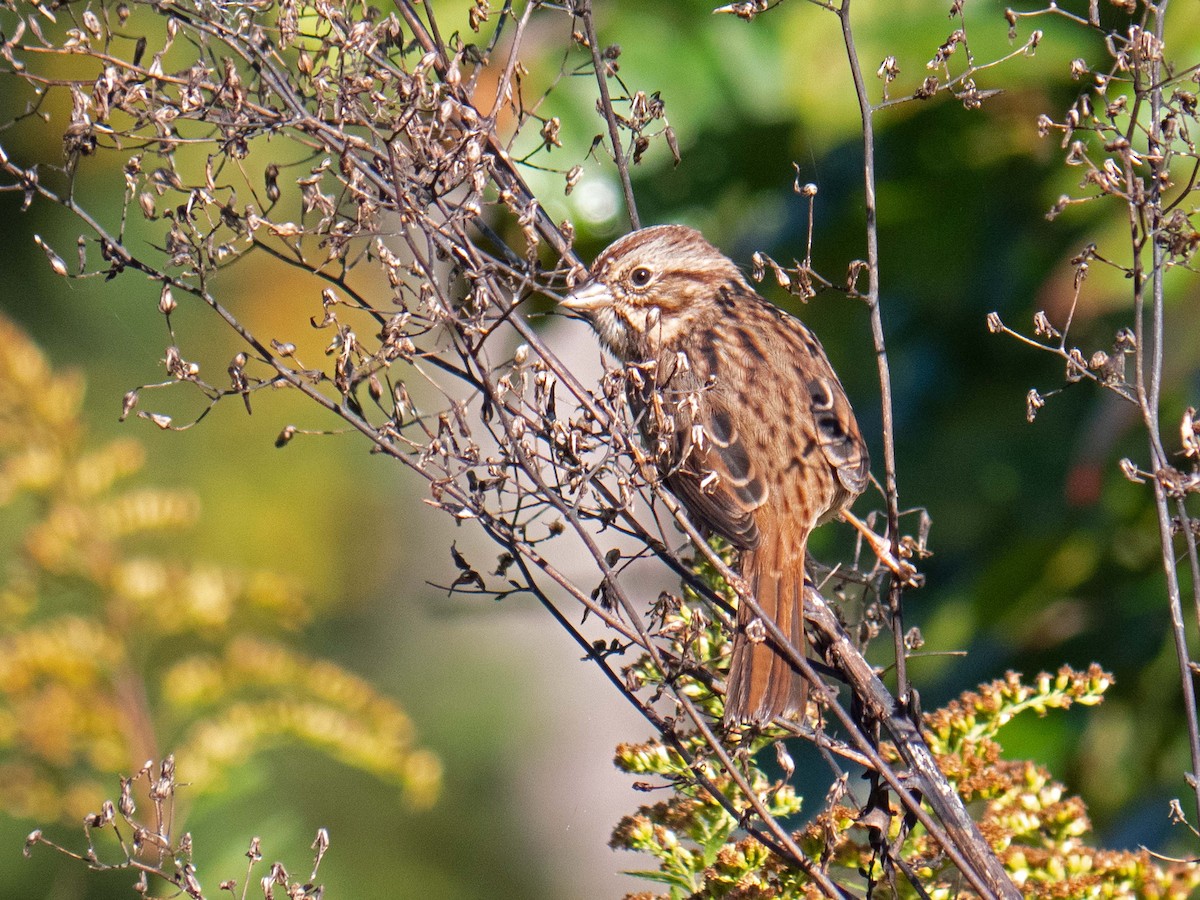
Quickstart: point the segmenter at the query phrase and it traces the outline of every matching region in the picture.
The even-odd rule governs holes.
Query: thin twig
[[[613,155],[621,182],[628,215],[632,227],[635,231],[641,227],[631,182],[628,161],[623,149],[616,115],[613,109],[607,82],[608,65],[604,59],[598,45],[591,0],[578,0],[575,13],[582,19],[591,52],[600,99],[600,105],[607,124]]]
[[[880,386],[880,399],[884,453],[884,489],[887,511],[888,531],[893,557],[900,559],[899,501],[895,449],[895,428],[890,370],[881,313],[878,233],[875,176],[875,146],[872,111],[855,45],[850,15],[850,0],[843,0],[838,13],[861,117],[864,158],[865,226],[867,243],[868,285],[867,302]],[[898,703],[907,705],[909,698],[902,609],[903,583],[893,574],[889,580],[889,607],[894,641]]]
[[[864,159],[864,179],[868,274],[868,306],[880,382],[885,474],[884,481],[889,533],[893,556],[900,559],[899,502],[894,439],[894,421],[890,374],[880,305],[878,228],[876,205],[873,113],[858,58],[851,19],[851,0],[842,0],[837,10],[861,116]],[[896,738],[898,749],[925,780],[925,788],[967,864],[959,866],[977,889],[989,896],[1019,899],[1020,894],[955,793],[944,780],[915,726],[905,730],[900,723],[908,720],[890,704],[873,712],[883,725],[909,732]],[[889,577],[889,612],[892,624],[897,680],[897,702],[906,713],[909,701],[902,607],[903,585],[895,573]]]
[[[1157,474],[1170,464],[1161,440],[1160,407],[1164,336],[1164,286],[1166,249],[1147,229],[1158,229],[1162,207],[1161,186],[1166,180],[1158,176],[1169,164],[1169,157],[1162,154],[1160,136],[1162,108],[1161,56],[1156,54],[1149,61],[1150,90],[1140,88],[1141,66],[1134,65],[1135,93],[1138,103],[1148,98],[1150,108],[1149,155],[1153,168],[1145,211],[1135,200],[1128,204],[1134,259],[1135,324],[1140,333],[1137,348],[1138,396],[1148,437],[1152,469]],[[1196,703],[1195,678],[1188,646],[1167,490],[1162,477],[1154,477],[1154,497],[1173,636],[1189,743],[1192,777],[1191,782],[1198,822],[1200,818],[1200,780],[1194,776],[1200,772],[1200,726]],[[1151,323],[1148,336],[1145,327],[1145,275],[1142,269],[1142,254],[1147,242],[1150,246],[1152,266],[1149,278],[1151,291]],[[1161,47],[1168,0],[1162,0],[1156,7],[1147,6],[1146,12],[1151,18],[1154,34]],[[1130,197],[1141,196],[1134,190],[1134,181],[1139,178],[1127,149],[1123,165]],[[1135,112],[1131,114],[1131,126],[1137,121]],[[1148,342],[1150,358],[1146,360]]]

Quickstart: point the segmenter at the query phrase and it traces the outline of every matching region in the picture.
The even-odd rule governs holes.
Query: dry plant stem
[[[519,61],[518,57],[526,27],[535,8],[535,3],[527,3],[524,12],[518,21],[512,41],[512,46],[507,63],[501,76],[498,80],[491,116],[494,122],[499,115],[509,93],[515,72]],[[442,46],[439,44],[439,54]]]
[[[1183,619],[1178,570],[1175,562],[1171,518],[1167,505],[1168,499],[1160,480],[1155,478],[1154,491],[1164,570],[1166,577],[1172,630],[1180,675],[1180,684],[1188,731],[1192,776],[1189,780],[1192,787],[1196,805],[1197,821],[1200,821],[1200,780],[1195,777],[1200,770],[1200,728],[1197,723],[1196,697],[1194,685],[1195,678],[1187,645],[1186,628]]]
[[[884,456],[884,488],[887,510],[888,528],[893,558],[900,559],[899,501],[894,440],[894,418],[890,374],[879,297],[879,259],[874,152],[873,111],[863,77],[855,45],[850,17],[851,0],[843,0],[837,11],[861,116],[864,156],[864,190],[868,283],[867,302],[880,382],[880,399]],[[888,603],[894,644],[898,703],[906,708],[909,703],[909,688],[907,674],[902,605],[903,581],[894,573],[889,579]]]
[[[932,900],[931,896],[920,883],[916,874],[908,863],[900,857],[892,856],[891,860],[901,871],[910,884],[914,889],[921,900]]]
[[[1146,427],[1153,472],[1160,472],[1171,464],[1162,442],[1159,413],[1164,339],[1163,318],[1164,306],[1165,248],[1154,237],[1161,220],[1161,186],[1167,163],[1164,159],[1160,130],[1162,102],[1161,58],[1151,60],[1149,89],[1138,83],[1141,77],[1140,66],[1133,69],[1138,104],[1149,94],[1149,145],[1152,170],[1148,200],[1140,201],[1141,192],[1135,190],[1136,173],[1128,149],[1123,156],[1132,245],[1135,325],[1138,341],[1136,356],[1138,401]],[[1189,740],[1193,792],[1198,823],[1200,820],[1200,724],[1197,717],[1195,681],[1187,640],[1169,501],[1162,477],[1153,478],[1155,502],[1172,629]],[[1146,360],[1145,296],[1147,279],[1143,267],[1143,253],[1148,242],[1151,254],[1150,288],[1151,294],[1150,359]],[[1147,6],[1147,15],[1152,17],[1155,36],[1161,48],[1168,1],[1163,0],[1156,6]],[[1178,504],[1183,529],[1190,532],[1189,520],[1182,502]],[[1131,132],[1137,125],[1136,109],[1131,118]],[[1193,586],[1197,569],[1192,561]],[[1196,554],[1189,550],[1190,563]]]
[[[40,835],[35,842],[48,847],[64,856],[85,864],[89,870],[100,872],[118,870],[130,870],[162,878],[165,882],[175,884],[172,873],[168,873],[161,865],[162,847],[155,842],[159,850],[160,862],[158,866],[138,861],[123,839],[120,840],[122,848],[128,858],[120,863],[101,863],[90,854],[85,856]]]
[[[907,715],[896,710],[892,696],[854,646],[830,607],[823,601],[811,604],[810,620],[828,659],[846,675],[856,695],[881,724],[910,768],[910,777],[937,813],[940,824],[931,829],[931,817],[907,787],[894,779],[894,774],[865,738],[863,749],[876,759],[876,768],[904,804],[939,843],[942,849],[982,897],[1015,898],[1021,897],[1000,867],[1000,880],[979,861],[986,856],[999,864],[963,806],[961,799],[946,780],[918,729]]]
[[[791,864],[802,869],[813,878],[830,897],[846,897],[850,895],[830,881],[796,844],[788,833],[769,812],[706,723],[701,714],[686,696],[679,694],[677,698],[733,780]],[[671,670],[645,626],[636,606],[628,597],[578,513],[545,485],[539,484],[541,491],[558,513],[566,519],[600,565],[608,588],[637,633],[637,643],[646,650],[655,666],[666,676]],[[535,482],[540,481],[536,466],[530,465],[518,444],[517,453],[526,471]],[[673,736],[673,728],[664,723],[660,730],[664,735]]]
[[[1071,362],[1072,358],[1065,344],[1065,338],[1060,340],[1057,345],[1043,342],[1030,338],[1001,323],[998,332],[1014,339],[1032,348],[1053,354],[1066,362]],[[1080,372],[1081,377],[1101,386],[1128,400],[1133,403],[1138,404],[1137,394],[1135,389],[1124,384],[1118,384],[1103,382],[1094,372],[1085,369]]]
[[[829,898],[846,898],[854,896],[830,879],[795,843],[789,834],[772,816],[691,701],[682,696],[678,697],[686,712],[762,822],[761,828],[746,821],[746,811],[740,810],[722,790],[704,775],[701,766],[677,737],[673,723],[662,719],[656,711],[633,693],[617,674],[557,608],[545,593],[536,588],[536,582],[523,557],[518,555],[517,562],[540,602],[599,666],[609,680],[656,729],[688,763],[699,783],[718,800],[730,815],[734,816],[761,842],[790,863],[806,872]],[[664,672],[668,671],[653,642],[638,621],[639,634],[632,641],[651,653],[656,665]],[[536,563],[562,586],[570,588],[569,582],[541,560],[531,547],[522,555]],[[629,602],[621,595],[622,604]]]
[[[1190,517],[1183,499],[1176,499],[1176,508],[1186,543],[1190,577],[1192,589],[1194,610],[1198,626],[1200,626],[1200,550],[1198,550],[1197,536],[1193,526],[1193,521]]]
[[[789,834],[770,813],[704,721],[701,714],[686,696],[676,695],[682,705],[760,819],[785,859],[806,872],[832,898],[852,896],[833,883],[799,848]],[[526,472],[538,485],[540,492],[571,526],[601,567],[607,587],[636,631],[636,643],[645,649],[656,667],[665,675],[671,671],[645,626],[636,606],[627,596],[584,522],[580,520],[577,511],[564,503],[557,493],[541,483],[537,467],[530,464],[518,443],[515,450]],[[672,727],[664,722],[658,729],[666,736],[674,738]],[[730,806],[731,812],[740,815]],[[623,693],[632,696],[623,688]],[[562,586],[571,587],[568,582]],[[681,748],[676,740],[677,750]]]
[[[903,584],[895,574],[889,578],[889,599],[897,672],[897,698],[905,712],[897,716],[893,699],[884,691],[877,698],[884,706],[873,711],[895,740],[903,757],[923,779],[930,800],[969,865],[960,867],[984,895],[1016,899],[1021,896],[956,794],[943,777],[917,728],[907,719],[908,693],[902,610]],[[900,558],[899,506],[894,439],[894,423],[890,375],[879,298],[879,257],[875,181],[873,114],[855,45],[851,20],[851,0],[842,0],[837,10],[860,111],[863,133],[868,279],[868,306],[880,380],[885,473],[884,484],[893,556]],[[841,668],[862,660],[857,653],[840,660]],[[864,700],[872,694],[864,692],[858,696]],[[984,883],[976,885],[976,877]]]
[[[680,695],[680,699],[694,726],[704,737],[742,792],[763,821],[770,827],[773,834],[794,857],[796,861],[829,897],[846,898],[854,896],[830,880],[827,875],[806,856],[794,842],[789,834],[779,826],[734,762],[721,742],[713,733],[703,716],[687,697]]]
[[[916,568],[910,563],[893,555],[892,549],[887,540],[876,534],[870,526],[848,511],[843,510],[840,517],[857,531],[881,564],[891,572],[893,581],[899,581],[902,586],[920,586]]]
[[[977,74],[1002,65],[1015,58],[1028,54],[1031,44],[1027,43],[998,58],[986,63],[980,64],[972,63],[968,64],[964,71],[944,82],[939,82],[935,93],[953,93],[955,89]],[[917,98],[912,94],[901,97],[886,99],[871,106],[872,112],[877,112],[906,104]],[[1018,16],[1024,17],[1030,13],[1018,13]]]
[[[836,692],[821,681],[806,658],[789,645],[783,647],[792,665],[816,685],[833,712],[871,763],[871,770],[877,772],[900,799],[902,805],[914,815],[983,898],[1021,898],[963,806],[962,801],[941,772],[923,736],[905,712],[897,710],[894,698],[845,632],[828,603],[814,588],[807,593],[806,615],[815,644],[847,680],[855,696],[888,733],[910,769],[917,786],[939,816],[934,819],[891,766],[879,755],[874,743],[838,700]],[[740,602],[748,602],[764,623],[773,640],[785,645],[786,637],[747,594]],[[984,864],[989,859],[996,865],[1000,878]]]
[[[591,0],[578,0],[575,13],[582,19],[590,49],[602,108],[607,125],[615,162],[620,178],[628,215],[632,229],[638,230],[641,226],[631,183],[628,160],[624,153],[616,115],[613,109],[607,82],[607,64],[603,58],[598,44]]]

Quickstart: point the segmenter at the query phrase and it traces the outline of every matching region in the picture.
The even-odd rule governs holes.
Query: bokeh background
[[[413,809],[396,787],[314,750],[288,742],[243,760],[221,791],[205,794],[185,810],[205,886],[243,874],[247,839],[261,834],[269,857],[303,871],[316,827],[329,828],[334,845],[321,870],[329,895],[347,897],[613,897],[638,885],[618,871],[646,864],[606,848],[610,827],[644,800],[609,762],[616,742],[641,740],[649,733],[532,601],[453,597],[437,587],[456,575],[447,546],[479,540],[421,503],[423,486],[348,434],[304,439],[278,451],[273,440],[285,424],[334,429],[316,410],[283,392],[256,396],[254,415],[226,402],[191,431],[163,432],[141,419],[117,423],[124,391],[160,379],[165,336],[156,289],[137,276],[69,283],[53,276],[32,234],[69,248],[79,229],[46,204],[19,215],[20,195],[0,194],[0,310],[28,332],[58,368],[78,368],[89,384],[82,415],[94,440],[134,436],[148,451],[140,482],[191,491],[203,506],[197,524],[169,545],[177,556],[285,573],[305,585],[318,614],[290,640],[364,678],[411,715],[420,745],[441,757],[442,796],[430,809]],[[1070,386],[1027,424],[1024,395],[1064,385],[1058,362],[985,329],[990,310],[1027,333],[1039,308],[1060,325],[1073,299],[1071,257],[1092,240],[1122,259],[1123,208],[1089,203],[1048,222],[1044,214],[1062,193],[1078,192],[1079,170],[1065,167],[1057,137],[1038,138],[1036,116],[1060,117],[1082,87],[1069,76],[1071,58],[1104,59],[1101,41],[1059,18],[1023,23],[1020,41],[1010,44],[1000,4],[967,3],[969,45],[977,64],[1005,56],[1036,26],[1047,32],[1039,51],[977,74],[978,87],[1003,91],[973,112],[945,96],[888,109],[876,117],[884,316],[895,383],[901,500],[933,518],[927,587],[908,596],[907,618],[924,631],[926,655],[910,665],[927,709],[1011,668],[1025,672],[1098,662],[1118,678],[1104,706],[1016,723],[1005,732],[1007,752],[1046,764],[1087,800],[1102,844],[1170,849],[1167,801],[1185,792],[1186,746],[1149,494],[1120,476],[1117,459],[1144,460],[1143,440],[1131,411],[1088,383]],[[692,223],[743,265],[758,248],[785,262],[804,253],[808,206],[790,190],[793,178],[816,184],[815,267],[839,284],[850,261],[865,256],[859,124],[836,18],[811,4],[791,0],[750,23],[711,15],[712,2],[597,3],[601,42],[621,44],[620,75],[633,90],[659,91],[683,155],[678,166],[658,141],[635,172],[642,221]],[[625,228],[613,168],[584,155],[601,128],[590,76],[563,78],[546,104],[562,121],[565,146],[541,161],[586,172],[569,198],[558,175],[530,173],[553,217],[575,221],[586,259]],[[69,844],[77,828],[0,814],[0,896],[58,898],[128,896],[129,875],[97,876],[43,849],[22,861],[23,837],[38,824]],[[900,63],[897,95],[919,83],[937,47],[957,25],[947,18],[948,2],[856,4],[858,48],[868,74],[889,54]],[[877,383],[864,308],[831,291],[800,309],[790,297],[771,295],[816,328],[848,390],[877,459],[881,459]],[[1169,299],[1164,421],[1174,421],[1200,390],[1200,293],[1181,279]],[[1130,320],[1127,284],[1095,265],[1074,316],[1073,339],[1089,357]],[[219,286],[229,307],[266,322],[290,319],[300,284],[276,268],[243,264]],[[569,21],[546,15],[529,42],[530,93],[556,77]],[[88,201],[110,220],[119,208],[122,184],[117,158],[84,161]],[[225,361],[239,348],[209,314],[184,306],[175,316],[180,332]],[[548,341],[594,372],[599,354],[581,325],[546,315],[537,320]],[[1170,53],[1190,64],[1200,55],[1200,25],[1194,5],[1176,4],[1167,42]],[[443,20],[465,23],[466,3],[434,2]],[[20,517],[0,510],[0,532],[10,553]],[[58,145],[9,145],[54,164]]]

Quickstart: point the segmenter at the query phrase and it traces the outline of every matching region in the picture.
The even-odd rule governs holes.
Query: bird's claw
[[[922,587],[925,578],[910,561],[895,557],[888,541],[878,534],[859,518],[844,510],[841,514],[843,519],[855,528],[869,545],[879,562],[883,565],[906,587]]]

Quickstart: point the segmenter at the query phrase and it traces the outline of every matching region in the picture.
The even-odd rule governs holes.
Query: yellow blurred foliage
[[[42,353],[15,324],[0,315],[0,508],[6,511],[0,535],[0,606],[0,807],[18,817],[75,819],[96,806],[112,777],[172,752],[186,768],[192,796],[219,787],[225,775],[257,751],[287,742],[310,746],[399,786],[408,802],[421,808],[435,801],[441,782],[440,762],[415,744],[411,722],[403,710],[364,681],[332,663],[310,658],[286,640],[314,617],[302,587],[274,572],[240,570],[189,558],[184,532],[200,515],[199,500],[189,492],[121,486],[144,465],[144,448],[134,440],[117,440],[93,449],[78,416],[85,386],[78,374],[53,372]],[[132,548],[132,539],[150,534],[173,549],[172,559]]]

